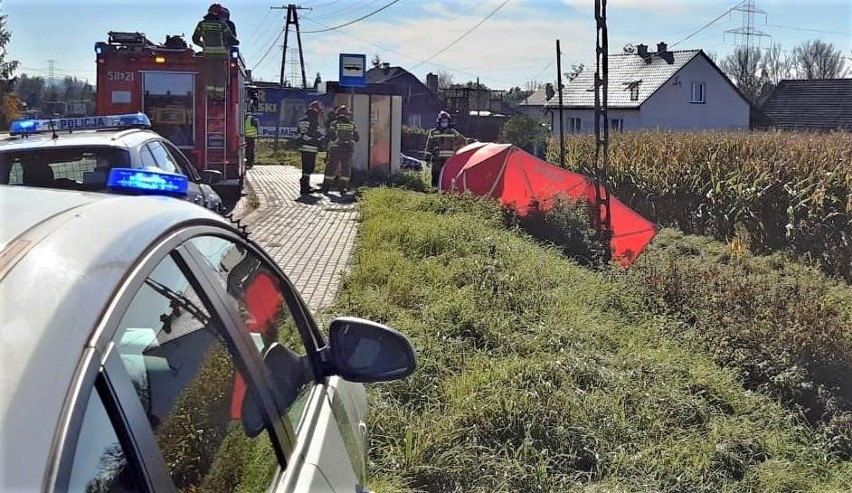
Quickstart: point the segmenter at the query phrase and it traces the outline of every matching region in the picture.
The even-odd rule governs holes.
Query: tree
[[[737,47],[733,53],[724,58],[720,64],[720,68],[728,75],[743,95],[751,102],[757,104],[760,100],[766,80],[765,80],[762,66],[763,56],[759,48]]]
[[[511,88],[506,92],[505,99],[506,102],[513,106],[516,106],[531,95],[535,91],[529,90],[525,90],[518,86],[516,86]]]
[[[793,50],[793,57],[799,78],[810,79],[822,79],[841,78],[846,74],[845,63],[841,50],[835,48],[833,44],[818,40],[810,40],[804,42]]]
[[[372,58],[371,63],[373,68],[377,68],[381,65],[383,61],[380,55],[379,54],[375,54]]]
[[[585,68],[584,62],[577,64],[571,64],[571,71],[563,74],[568,80],[569,82],[575,79],[582,73]]]
[[[775,44],[763,54],[763,65],[764,75],[767,82],[776,87],[781,80],[794,78],[794,60],[789,54],[785,54],[779,45]]]
[[[502,136],[504,140],[511,143],[520,148],[532,153],[543,149],[547,138],[547,129],[537,120],[528,115],[521,114],[511,117],[505,124],[502,131]]]
[[[637,51],[637,49],[633,44],[629,43],[622,48],[622,52],[625,54],[635,54]]]
[[[26,74],[21,74],[16,83],[15,88],[15,92],[22,101],[26,104],[29,109],[34,109],[39,107],[45,98],[46,88],[46,82],[44,78],[39,76],[30,76]]]
[[[446,71],[437,71],[438,83],[438,88],[443,89],[449,88],[453,86],[453,75]]]
[[[0,1],[0,128],[8,128],[11,121],[20,116],[21,106],[21,101],[13,92],[15,81],[13,75],[18,66],[18,61],[6,61],[6,47],[11,38],[11,34],[8,30],[6,25],[7,15],[2,13],[2,1]]]

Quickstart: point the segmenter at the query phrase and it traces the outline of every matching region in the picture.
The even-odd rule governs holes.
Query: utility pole
[[[560,154],[560,167],[565,168],[565,155],[564,132],[563,103],[563,90],[561,64],[561,55],[560,40],[556,39],[557,70],[558,101],[559,105],[559,132]]]
[[[607,109],[608,105],[608,38],[606,8],[606,0],[595,0],[596,40],[596,71],[594,79],[595,97],[595,116],[594,120],[596,141],[595,161],[593,165],[596,207],[596,211],[593,217],[599,231],[609,231],[611,226],[610,213],[610,197],[607,183],[608,161],[609,126]]]
[[[288,44],[288,37],[290,25],[294,25],[298,44],[299,60],[301,68],[302,84],[302,88],[307,88],[307,81],[305,69],[304,58],[300,34],[300,30],[297,11],[300,10],[310,10],[312,9],[299,6],[292,4],[286,6],[276,7],[270,7],[274,10],[287,10],[284,28],[284,43],[282,47],[282,57],[279,83],[283,88],[285,79],[286,59]]]

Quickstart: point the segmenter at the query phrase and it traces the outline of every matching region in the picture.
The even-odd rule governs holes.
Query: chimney
[[[384,63],[381,63],[381,68],[386,75],[389,71],[390,67],[390,63],[386,62],[382,62]]]
[[[546,101],[548,101],[554,97],[555,93],[554,88],[552,83],[548,83],[545,85],[545,89]]]
[[[670,65],[674,63],[674,56],[672,52],[668,51],[666,42],[660,42],[657,46],[657,56],[666,61]]]
[[[438,92],[438,86],[439,82],[438,75],[433,73],[428,73],[426,77],[426,86],[433,92],[437,94]]]
[[[648,59],[648,46],[644,44],[640,44],[636,46],[637,51],[637,55],[644,59]]]

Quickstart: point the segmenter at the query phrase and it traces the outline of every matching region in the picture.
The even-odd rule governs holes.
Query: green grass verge
[[[286,165],[296,167],[301,169],[301,157],[298,151],[288,149],[285,141],[280,141],[276,150],[274,142],[265,140],[257,142],[256,147],[255,165]],[[326,152],[320,152],[317,157],[315,173],[324,173],[326,161]]]
[[[852,485],[852,463],[838,459],[827,434],[819,433],[765,392],[745,389],[738,366],[722,367],[701,337],[681,337],[682,319],[648,303],[646,288],[618,273],[585,269],[516,229],[506,230],[504,216],[496,206],[473,199],[384,188],[363,191],[361,202],[362,227],[353,270],[345,280],[337,310],[392,325],[410,336],[419,353],[419,370],[408,379],[371,388],[371,449],[372,483],[386,491],[713,491],[791,492],[796,491],[848,491]]]

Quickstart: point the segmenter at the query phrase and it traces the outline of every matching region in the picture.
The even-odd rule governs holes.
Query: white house
[[[611,131],[627,131],[645,129],[687,130],[745,130],[749,129],[750,104],[728,78],[702,50],[668,51],[665,43],[659,43],[657,53],[650,53],[646,45],[638,45],[635,54],[617,54],[608,56],[608,115]],[[564,87],[562,100],[564,133],[594,133],[594,67],[589,67]],[[521,104],[522,111],[532,116],[544,116],[551,125],[555,136],[559,134],[559,96],[551,86],[540,89]]]

